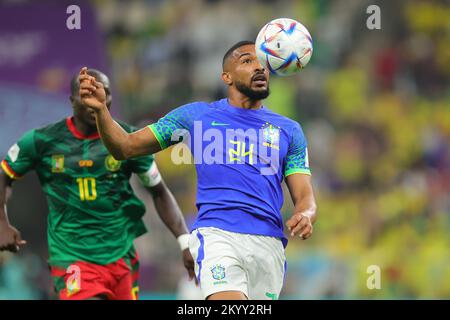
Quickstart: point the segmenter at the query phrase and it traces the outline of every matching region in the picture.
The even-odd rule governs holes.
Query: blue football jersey
[[[194,160],[198,178],[197,200],[198,216],[191,229],[203,227],[214,227],[233,232],[278,237],[286,246],[287,240],[283,233],[283,223],[280,210],[283,204],[283,195],[281,183],[286,176],[297,173],[310,174],[308,161],[307,142],[300,125],[295,121],[275,113],[264,106],[257,110],[240,108],[230,105],[226,98],[212,103],[196,102],[176,108],[158,121],[149,126],[163,149],[182,141],[184,145],[177,145],[172,152],[172,160],[179,164]],[[188,148],[194,157],[187,157],[183,148]]]

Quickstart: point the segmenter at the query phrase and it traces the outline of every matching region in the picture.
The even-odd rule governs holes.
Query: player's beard
[[[260,100],[264,99],[268,97],[270,93],[269,85],[267,83],[267,89],[258,91],[254,90],[249,86],[248,86],[241,82],[235,82],[235,87],[236,85],[237,90],[252,100]]]

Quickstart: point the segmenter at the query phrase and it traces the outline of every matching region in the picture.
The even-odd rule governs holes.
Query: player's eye
[[[247,58],[248,59],[244,59],[243,62],[244,63],[250,63],[251,61],[251,59]]]

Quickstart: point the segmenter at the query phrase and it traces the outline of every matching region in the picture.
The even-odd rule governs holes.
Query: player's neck
[[[87,136],[91,135],[97,132],[97,128],[96,126],[92,126],[82,121],[81,121],[75,117],[73,117],[73,122],[77,130],[84,135]]]
[[[241,94],[229,94],[228,100],[229,104],[234,105],[232,106],[239,107],[245,109],[251,109],[255,110],[260,109],[262,104],[262,100],[253,100],[246,96],[240,93]]]

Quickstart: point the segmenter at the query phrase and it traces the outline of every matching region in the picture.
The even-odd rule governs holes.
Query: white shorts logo
[[[218,280],[223,280],[225,277],[225,267],[224,267],[221,265],[214,265],[211,269],[213,279]]]

